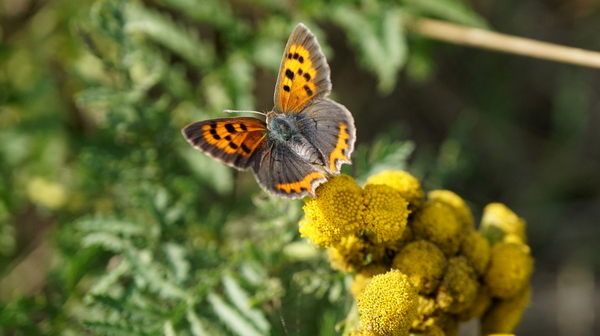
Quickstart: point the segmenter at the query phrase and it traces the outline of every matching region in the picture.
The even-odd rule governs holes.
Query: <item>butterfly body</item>
[[[247,117],[220,118],[197,122],[186,126],[182,132],[187,141],[199,150],[225,164],[241,170],[252,169],[260,186],[274,195],[285,198],[298,198],[308,195],[314,196],[316,187],[327,180],[330,175],[339,175],[342,163],[351,163],[350,158],[356,137],[354,123],[351,113],[342,105],[326,98],[331,89],[330,74],[329,67],[315,37],[303,24],[298,24],[289,39],[285,49],[275,90],[275,108],[266,114],[266,122],[256,118]]]
[[[319,152],[315,147],[302,132],[297,121],[299,115],[289,115],[274,113],[270,114],[267,114],[267,139],[273,142],[273,145],[286,147],[305,161],[311,164],[323,165],[323,160]]]

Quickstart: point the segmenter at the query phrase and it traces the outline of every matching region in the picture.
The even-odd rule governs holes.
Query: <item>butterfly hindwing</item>
[[[255,155],[262,147],[266,140],[266,124],[262,121],[256,118],[248,117],[233,117],[229,118],[223,118],[200,121],[189,125],[182,129],[182,133],[186,139],[191,145],[215,159],[223,163],[238,169],[246,169],[250,166]]]
[[[276,111],[287,113],[297,113],[301,111],[309,104],[317,99],[327,96],[331,92],[330,70],[329,66],[314,35],[310,32],[306,26],[302,24],[298,24],[292,33],[285,48],[276,86],[274,98]]]
[[[258,154],[253,163],[253,170],[256,178],[259,184],[262,188],[279,197],[293,199],[300,198],[309,195],[314,197],[316,187],[327,180],[326,174],[320,167],[310,164],[291,151],[285,143],[274,142],[268,141]]]
[[[356,138],[356,132],[352,115],[344,106],[326,98],[318,101],[306,107],[297,118],[299,130],[302,135],[311,142],[314,148],[318,149],[323,157],[324,167],[327,171],[333,174],[339,174],[342,163],[351,163],[350,156],[353,151]]]

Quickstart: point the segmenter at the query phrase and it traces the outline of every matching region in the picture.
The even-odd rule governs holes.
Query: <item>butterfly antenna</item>
[[[222,112],[227,113],[251,113],[255,114],[266,115],[266,113],[257,111],[243,110],[225,110]]]

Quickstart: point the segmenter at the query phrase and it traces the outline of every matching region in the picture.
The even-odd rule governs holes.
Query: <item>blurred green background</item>
[[[251,173],[234,171],[193,150],[180,135],[180,128],[193,121],[222,115],[222,109],[271,110],[273,89],[285,41],[297,22],[305,22],[317,36],[332,68],[333,99],[349,107],[355,118],[359,140],[353,165],[344,170],[359,179],[381,168],[406,169],[421,179],[425,190],[448,188],[465,198],[478,218],[487,202],[503,202],[526,220],[536,269],[533,278],[533,300],[515,334],[522,335],[600,335],[599,282],[600,256],[600,78],[598,70],[451,45],[426,39],[403,28],[409,17],[425,16],[588,50],[600,50],[600,3],[593,0],[442,0],[366,1],[176,0],[134,1],[2,0],[0,6],[0,335],[96,334],[101,335],[338,335],[333,326],[344,319],[352,303],[344,276],[331,270],[323,254],[305,246],[296,229],[303,201],[275,200],[260,192]],[[478,328],[469,324],[460,335],[472,335]]]

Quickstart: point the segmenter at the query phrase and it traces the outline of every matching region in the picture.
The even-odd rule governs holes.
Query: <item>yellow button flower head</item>
[[[522,237],[516,234],[512,233],[507,233],[509,234],[504,235],[504,237],[502,240],[503,243],[512,243],[520,245],[526,250],[527,250],[529,254],[529,246],[524,243]]]
[[[526,226],[525,220],[519,217],[511,210],[503,204],[499,203],[489,203],[484,209],[480,229],[486,238],[493,244],[504,239],[505,236],[512,236],[520,239],[522,244],[527,242],[525,226]]]
[[[488,286],[493,297],[502,298],[509,298],[517,294],[520,290],[526,286],[533,271],[533,259],[529,254],[529,248],[523,244],[505,243],[498,243],[492,247],[491,251],[490,264],[484,276],[484,281]]]
[[[457,315],[458,321],[468,321],[474,318],[482,316],[485,313],[492,303],[492,298],[488,288],[485,286],[479,286],[478,293],[470,307],[465,310]]]
[[[444,204],[439,202],[426,202],[421,209],[415,212],[411,225],[416,238],[428,240],[434,243],[448,256],[453,256],[458,252],[463,236],[462,224],[457,218],[453,210]]]
[[[434,298],[426,295],[419,295],[419,299],[418,312],[419,318],[427,316],[430,317],[435,315],[439,312],[439,308]],[[413,323],[413,327],[417,328],[419,321],[416,319]],[[423,328],[418,330],[424,330]]]
[[[371,280],[375,275],[382,274],[390,270],[389,267],[379,264],[369,264],[361,269],[361,270],[354,275],[353,281],[351,287],[351,292],[355,298],[358,298],[366,286]]]
[[[360,329],[364,335],[377,336],[407,336],[413,320],[417,317],[418,299],[417,292],[408,279],[408,277],[399,271],[395,270],[383,274],[374,276],[357,300],[357,305],[360,316]]]
[[[395,257],[392,264],[392,269],[397,269],[408,276],[410,281],[416,288],[419,294],[430,294],[436,290],[443,275],[446,270],[447,262],[445,255],[435,244],[424,240],[420,240],[407,244]]]
[[[473,266],[478,275],[482,275],[487,268],[490,256],[490,246],[488,241],[484,238],[482,234],[474,230],[469,230],[465,235],[461,247],[460,254],[464,255],[468,259],[469,263]]]
[[[471,306],[478,292],[479,286],[476,273],[472,267],[464,256],[458,256],[450,259],[448,263],[448,268],[442,280],[442,282],[438,291],[436,300],[441,309],[449,313],[456,314],[465,310]]]
[[[365,252],[371,259],[374,262],[389,265],[391,265],[393,259],[396,254],[408,243],[414,240],[412,230],[409,226],[406,226],[404,230],[400,239],[374,244],[376,243],[371,243],[366,246]]]
[[[409,205],[401,195],[391,187],[384,185],[366,185],[363,192],[364,209],[362,216],[365,226],[364,228],[371,233],[370,238],[374,243],[379,243],[398,240],[401,238],[407,223],[407,219],[410,212],[407,207]]]
[[[400,194],[409,204],[409,209],[413,210],[420,207],[423,202],[424,193],[418,180],[408,172],[397,170],[386,170],[371,176],[367,180],[366,185],[375,184],[381,184],[389,186],[397,190]]]
[[[434,201],[446,204],[453,209],[458,219],[462,222],[465,229],[470,229],[474,228],[474,219],[471,210],[465,202],[460,196],[453,192],[448,190],[434,190],[427,193],[429,201]]]
[[[438,331],[441,330],[441,326],[436,325],[436,322],[439,322],[440,313],[445,314],[446,313],[441,312],[435,301],[435,299],[425,295],[419,295],[418,303],[418,310],[417,317],[413,320],[410,331],[411,333],[424,334],[428,334],[428,330],[429,331],[434,334]]]
[[[531,290],[530,286],[526,286],[511,299],[497,301],[489,308],[482,320],[481,325],[481,335],[488,335],[496,333],[506,333],[510,334],[516,327],[520,321],[522,315],[530,301]]]
[[[305,216],[306,220],[299,222],[299,230],[302,237],[306,237],[312,240],[318,245],[328,247],[335,243],[340,241],[342,237],[356,233],[360,229],[359,222],[359,216],[363,209],[362,190],[350,176],[342,174],[341,176],[331,178],[328,182],[321,185],[316,189],[316,198],[308,200],[304,206]]]
[[[365,250],[368,244],[363,238],[352,235],[342,237],[340,242],[336,243],[330,248],[327,251],[331,267],[334,269],[347,273],[362,268],[366,257]]]

